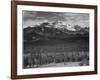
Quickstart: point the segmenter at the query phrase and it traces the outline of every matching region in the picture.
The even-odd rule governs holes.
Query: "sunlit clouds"
[[[46,12],[32,11],[23,11],[23,17],[22,15],[23,24],[23,28],[29,27],[27,26],[34,27],[36,25],[38,25],[44,22],[48,22],[51,23],[55,22],[61,25],[66,25],[63,27],[67,27],[67,29],[74,30],[73,27],[74,25],[78,25],[82,27],[89,27],[89,14],[87,13],[76,13],[62,12]]]

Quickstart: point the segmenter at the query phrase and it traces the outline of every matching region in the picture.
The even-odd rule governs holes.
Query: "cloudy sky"
[[[22,13],[23,27],[24,28],[29,27],[27,26],[31,26],[31,27],[38,24],[46,21],[51,22],[57,21],[58,20],[63,22],[67,24],[69,24],[73,26],[74,25],[79,25],[83,27],[88,27],[89,25],[89,14],[85,13],[76,13],[62,12],[47,12],[33,11],[23,11]]]

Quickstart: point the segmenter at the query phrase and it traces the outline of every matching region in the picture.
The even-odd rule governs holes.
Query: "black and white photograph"
[[[22,13],[22,28],[23,38],[22,42],[23,48],[23,67],[24,69],[35,68],[55,67],[70,67],[85,66],[89,66],[89,28],[90,28],[89,23],[90,15],[87,13],[83,13],[65,12],[58,12],[40,11],[35,11],[23,10]]]

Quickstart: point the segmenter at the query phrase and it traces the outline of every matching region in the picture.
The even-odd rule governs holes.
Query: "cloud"
[[[46,20],[50,22],[57,21],[57,20],[68,23],[69,24],[73,24],[71,25],[76,24],[80,24],[82,26],[87,25],[85,26],[89,26],[89,14],[85,13],[76,13],[62,12],[64,13],[60,12],[47,12],[33,11],[23,11],[23,17],[22,15],[23,19],[23,23],[24,27],[26,24],[26,26],[31,25],[29,26],[37,24]]]

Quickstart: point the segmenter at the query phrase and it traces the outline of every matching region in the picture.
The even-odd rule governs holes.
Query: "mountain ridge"
[[[56,39],[60,39],[60,40],[62,39],[75,38],[79,37],[82,38],[80,37],[87,38],[89,37],[89,32],[88,28],[80,28],[80,30],[76,31],[71,31],[67,29],[63,28],[59,29],[60,28],[51,27],[53,26],[49,27],[45,27],[50,23],[44,23],[46,24],[38,25],[37,25],[33,27],[28,27],[23,29],[24,42],[25,41],[32,41],[45,40]]]

